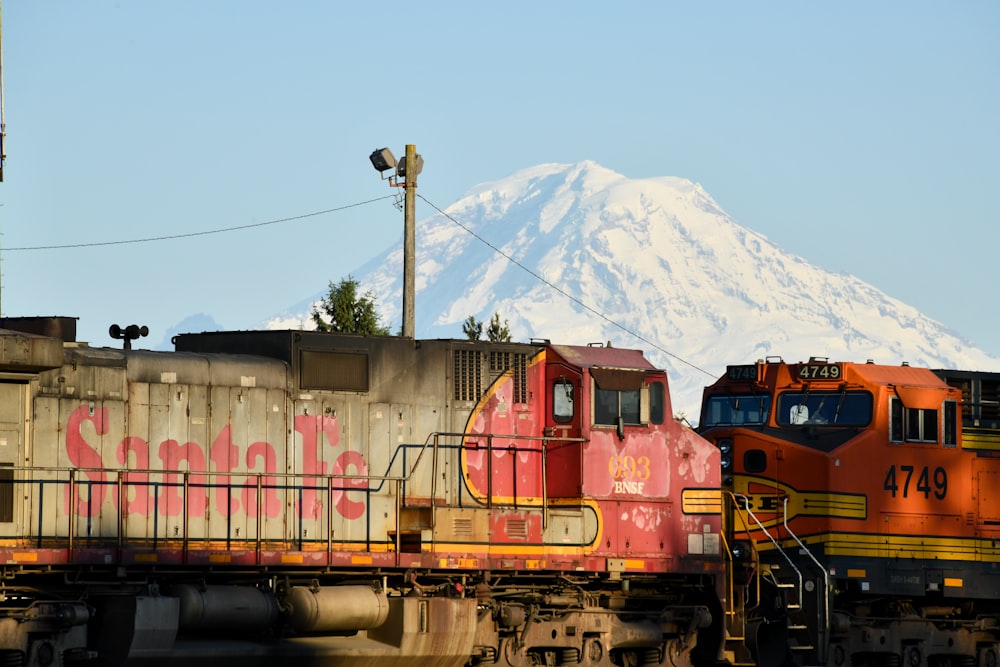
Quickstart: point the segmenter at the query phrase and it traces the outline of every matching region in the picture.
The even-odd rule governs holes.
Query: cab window
[[[574,390],[572,383],[562,379],[552,384],[552,394],[553,420],[557,423],[568,423],[572,421],[575,413]]]
[[[705,405],[704,414],[702,421],[704,426],[758,424],[766,423],[771,404],[771,396],[763,394],[753,395],[717,395],[709,397]]]
[[[629,424],[640,424],[640,390],[625,390],[603,389],[597,387],[595,394],[595,402],[594,423],[604,425],[616,425],[620,416],[623,422]]]
[[[784,392],[778,398],[776,418],[779,425],[788,426],[802,425],[832,427],[847,426],[864,426],[871,423],[873,410],[873,398],[871,393],[865,391],[843,392],[815,392]]]

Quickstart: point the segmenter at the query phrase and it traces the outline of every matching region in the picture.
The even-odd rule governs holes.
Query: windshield
[[[771,403],[771,397],[765,394],[749,395],[718,395],[709,397],[705,406],[705,413],[700,426],[734,425],[749,424],[761,424],[766,421]]]
[[[779,395],[776,418],[779,425],[798,425],[802,424],[826,426],[863,426],[871,423],[873,399],[869,392],[786,392]]]

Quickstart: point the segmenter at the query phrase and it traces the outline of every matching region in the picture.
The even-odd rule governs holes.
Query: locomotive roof
[[[640,350],[602,346],[551,345],[550,348],[569,363],[577,366],[590,368],[595,367],[626,368],[652,370],[657,370],[645,357]]]
[[[71,367],[84,366],[123,367],[129,381],[211,385],[253,386],[260,387],[284,388],[289,380],[289,368],[287,363],[275,359],[251,355],[158,351],[81,346],[65,348],[65,363]]]
[[[901,365],[895,366],[853,363],[849,365],[853,372],[865,381],[873,384],[892,385],[924,386],[929,387],[944,387],[948,385],[932,371],[926,368]]]

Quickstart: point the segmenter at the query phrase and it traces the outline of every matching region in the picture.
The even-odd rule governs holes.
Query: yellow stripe
[[[791,520],[798,516],[815,516],[862,520],[867,519],[867,498],[864,494],[840,493],[825,491],[800,491],[786,484],[776,482],[767,478],[750,475],[735,475],[733,493],[739,496],[747,496],[754,512],[760,516],[765,507],[768,515],[775,518],[761,520],[765,528],[780,524],[778,516],[784,508],[787,498],[787,519]],[[753,525],[745,510],[740,510],[738,506],[736,510],[742,515],[742,521],[748,525]],[[767,488],[775,491],[767,492],[749,493],[751,488],[757,490]]]
[[[720,514],[722,510],[722,494],[720,490],[716,489],[683,489],[681,498],[682,502],[682,512],[685,514]]]
[[[829,533],[809,536],[803,539],[808,544],[822,544],[826,556],[846,556],[872,558],[908,558],[935,559],[943,561],[966,561],[990,563],[1000,563],[1000,547],[994,546],[992,539],[968,538],[943,538],[927,536],[885,535],[858,533]],[[757,546],[760,552],[772,551],[776,548],[769,541],[761,541]],[[796,546],[793,540],[782,541],[782,547],[792,548]]]
[[[574,547],[567,547],[552,545],[530,545],[526,546],[512,545],[483,545],[455,542],[434,542],[435,553],[460,553],[481,550],[490,556],[504,555],[509,556],[524,556],[537,555],[543,551],[548,558],[554,555],[579,556],[592,552],[594,548]]]
[[[962,430],[962,445],[963,449],[1000,451],[1000,432],[990,429],[967,429]]]

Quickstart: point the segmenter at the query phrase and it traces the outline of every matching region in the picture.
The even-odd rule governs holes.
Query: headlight
[[[722,470],[730,470],[732,466],[732,457],[731,453],[723,453],[720,458],[721,466]]]
[[[733,442],[731,438],[724,438],[719,440],[717,444],[721,452],[725,454],[731,452],[733,447]]]
[[[734,543],[731,550],[732,556],[734,561],[745,561],[750,559],[752,555],[752,548],[750,544],[742,541],[739,541]]]

